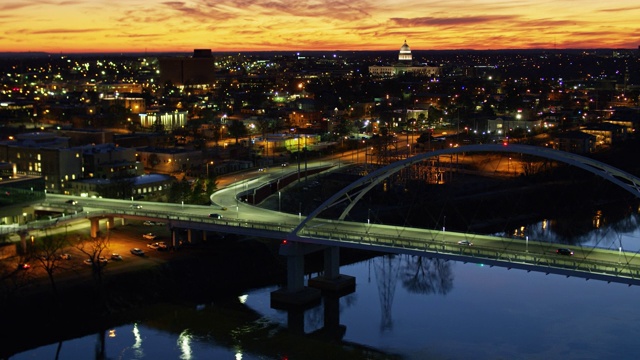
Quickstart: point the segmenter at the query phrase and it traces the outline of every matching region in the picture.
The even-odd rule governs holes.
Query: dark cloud
[[[163,34],[119,34],[115,35],[109,35],[106,37],[119,38],[143,38],[147,39],[156,38],[160,38],[164,36]]]
[[[251,12],[256,17],[269,17],[287,15],[298,17],[318,17],[335,18],[355,20],[371,16],[366,10],[371,5],[365,0],[356,0],[350,1],[330,0],[322,2],[305,0],[284,2],[269,0],[230,0],[213,2],[204,0],[199,2],[188,3],[180,1],[164,1],[162,5],[192,18],[204,20],[232,20],[239,16],[244,16],[246,11]]]
[[[637,7],[630,7],[618,8],[604,9],[598,11],[602,12],[624,12],[629,11],[640,10],[640,6],[635,6]]]
[[[91,33],[93,32],[106,30],[108,29],[53,29],[37,30],[21,29],[12,31],[8,31],[5,33],[12,34],[38,35],[49,34],[66,34],[87,33]]]
[[[491,16],[475,16],[448,18],[427,17],[411,18],[393,18],[389,19],[391,23],[396,25],[413,27],[440,26],[447,26],[468,25],[506,21],[511,21],[519,18],[519,16],[511,15],[495,15]]]

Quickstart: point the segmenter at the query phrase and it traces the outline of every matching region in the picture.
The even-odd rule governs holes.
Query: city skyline
[[[0,6],[0,52],[61,52],[70,53],[93,52],[187,52],[197,48],[210,48],[215,51],[323,51],[396,50],[406,40],[413,50],[443,50],[458,49],[491,50],[510,49],[637,48],[640,36],[637,20],[640,16],[640,6],[635,1],[625,0],[614,3],[582,1],[579,6],[568,0],[545,2],[529,0],[510,2],[495,0],[449,1],[379,0],[333,1],[321,2],[316,0],[289,2],[266,0],[223,0],[213,3],[203,0],[153,2],[148,0],[99,2],[88,0],[63,0],[50,2],[22,1],[3,2]]]

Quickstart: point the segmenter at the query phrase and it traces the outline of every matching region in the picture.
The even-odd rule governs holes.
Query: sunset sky
[[[205,48],[213,51],[314,50],[397,50],[406,39],[412,50],[563,48],[637,48],[640,43],[640,0],[597,1],[589,0],[435,0],[202,0],[176,1],[128,0],[3,0],[0,4],[0,51],[97,52],[191,51],[197,48]]]

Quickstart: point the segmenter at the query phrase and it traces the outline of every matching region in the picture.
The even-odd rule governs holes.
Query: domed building
[[[393,77],[407,73],[412,73],[421,76],[429,76],[431,77],[440,75],[440,67],[434,66],[430,66],[426,64],[414,64],[410,47],[405,40],[403,45],[401,46],[398,57],[398,63],[387,65],[374,65],[369,67],[369,71],[373,76],[386,77]]]
[[[401,47],[399,52],[399,56],[398,60],[401,62],[405,61],[412,62],[412,56],[410,48],[407,44],[406,39]]]

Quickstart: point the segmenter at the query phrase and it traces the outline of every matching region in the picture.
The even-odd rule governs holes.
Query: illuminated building
[[[371,75],[381,77],[393,77],[409,73],[421,76],[438,76],[440,73],[440,67],[436,66],[430,66],[426,64],[413,64],[413,58],[410,47],[406,44],[406,40],[400,49],[397,63],[389,65],[376,65],[368,67]]]

